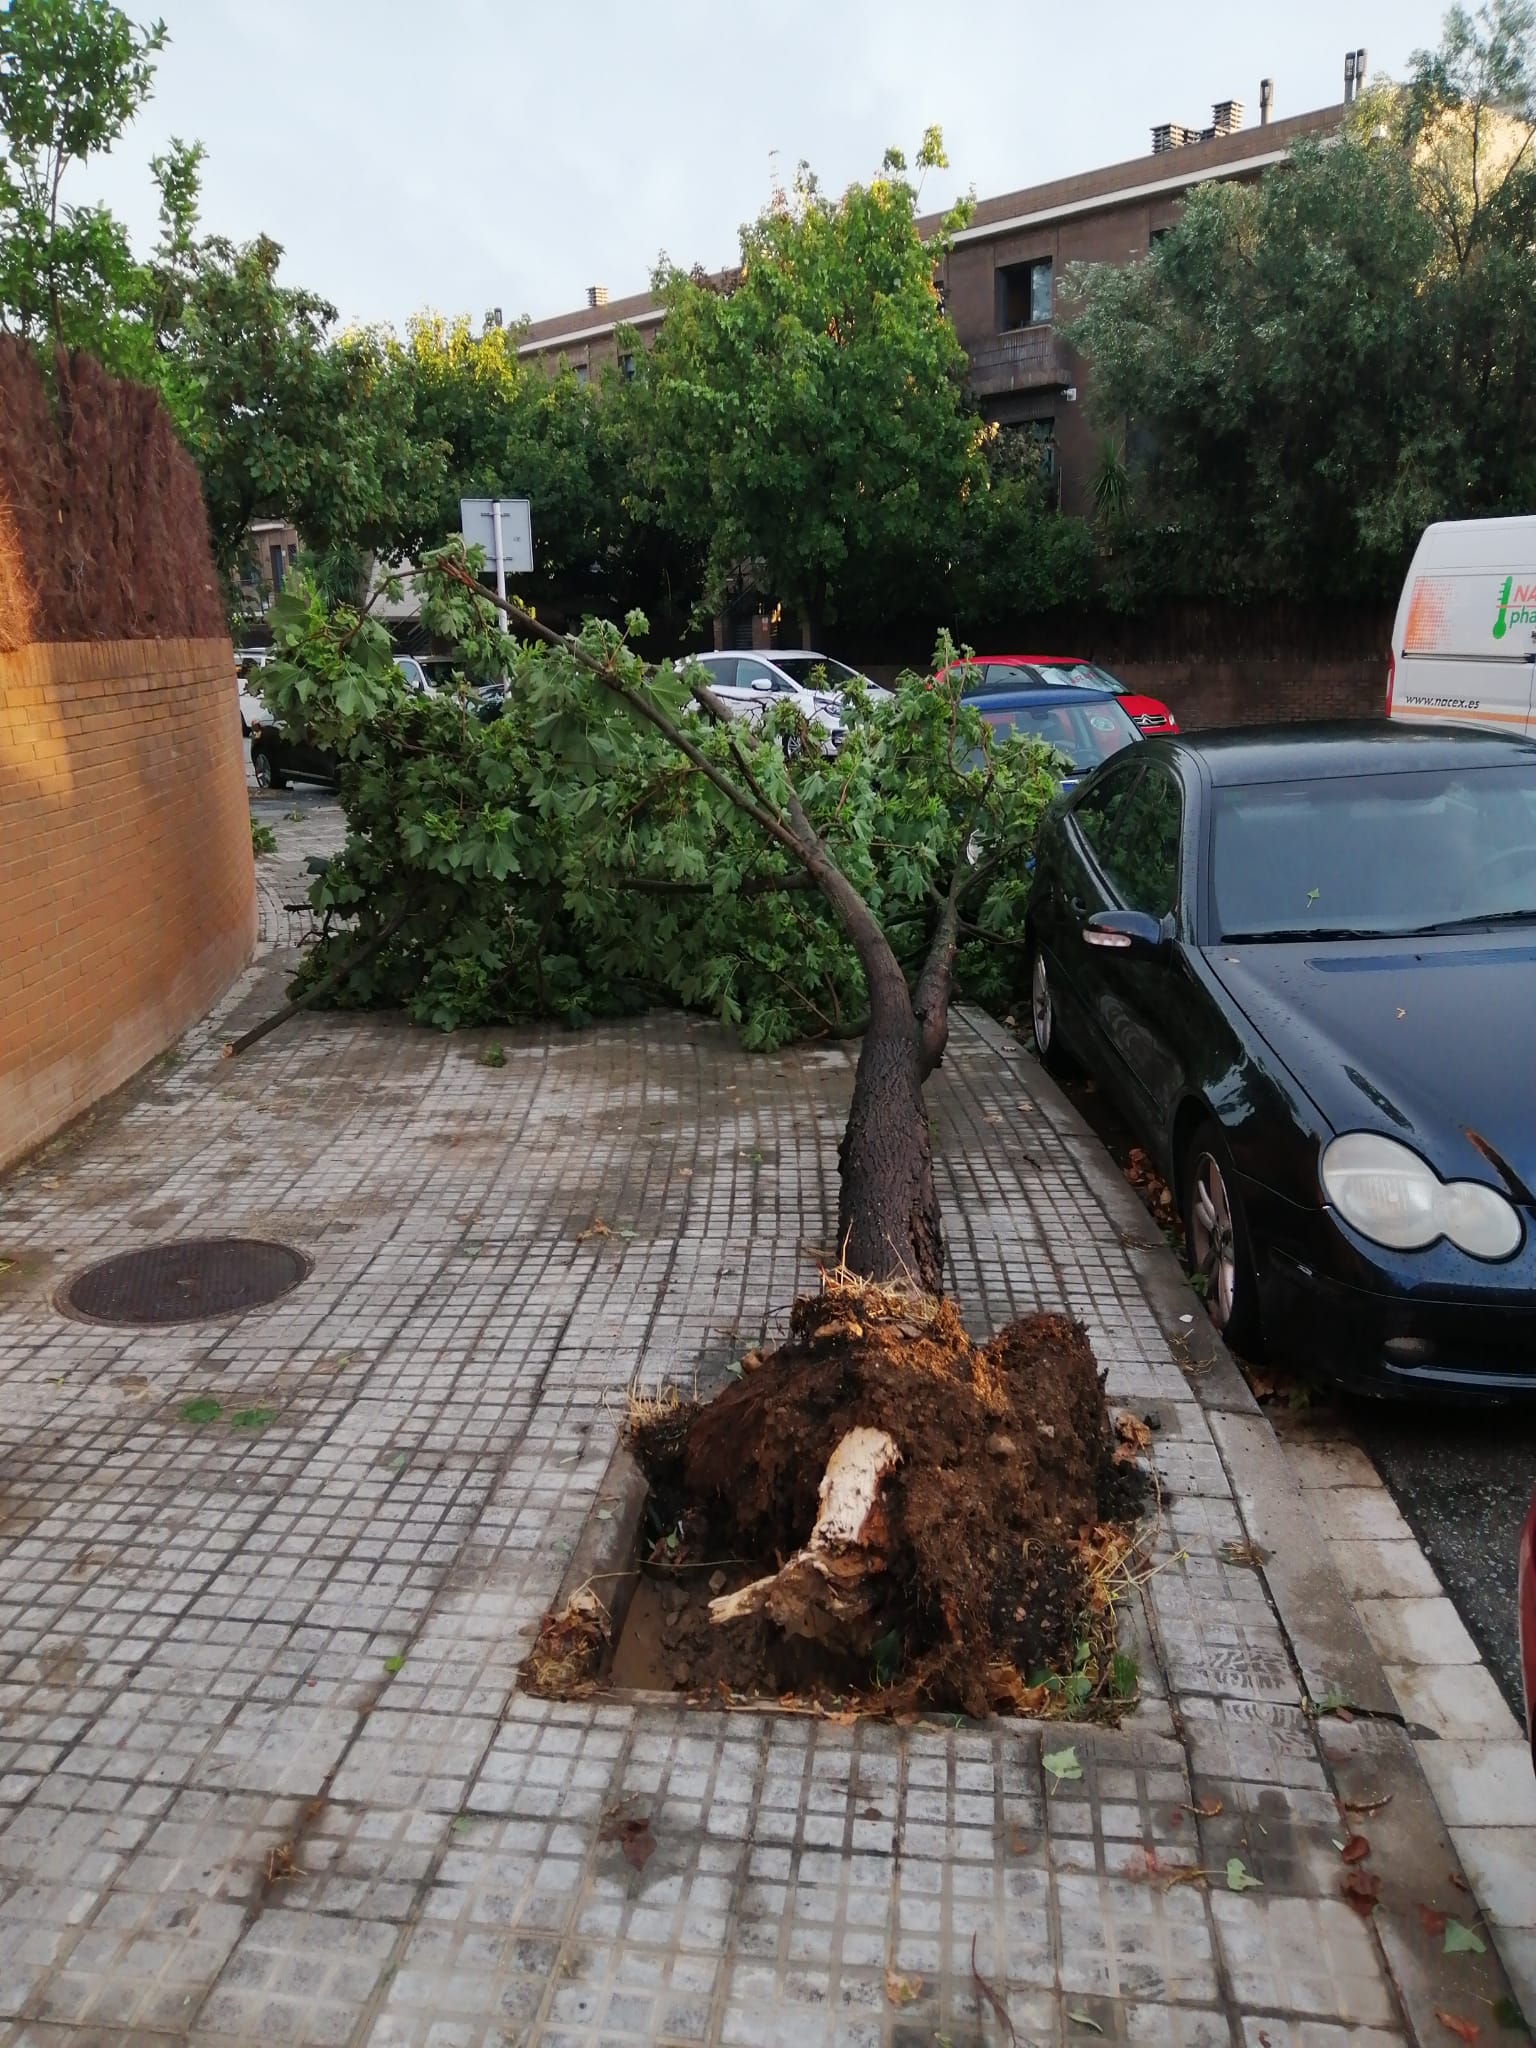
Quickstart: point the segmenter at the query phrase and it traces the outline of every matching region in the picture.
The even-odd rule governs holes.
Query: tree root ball
[[[979,1346],[968,1337],[952,1302],[831,1275],[819,1295],[796,1301],[788,1342],[652,1443],[643,1417],[630,1432],[651,1483],[656,1525],[683,1535],[657,1562],[722,1561],[733,1592],[674,1625],[673,1651],[688,1661],[693,1685],[738,1692],[882,1693],[885,1705],[954,1707],[979,1716],[997,1704],[1027,1710],[1029,1682],[1045,1666],[1071,1664],[1090,1600],[1094,1530],[1133,1513],[1140,1486],[1113,1457],[1115,1444],[1098,1371],[1081,1325],[1058,1315],[1026,1318]],[[897,1456],[880,1455],[876,1506],[859,1532],[837,1527],[823,1482],[888,1437]]]

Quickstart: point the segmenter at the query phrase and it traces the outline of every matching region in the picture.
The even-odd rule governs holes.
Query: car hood
[[[1536,1063],[1531,1050],[1531,1019],[1536,1013],[1536,931],[1522,927],[1518,932],[1461,934],[1439,938],[1217,945],[1204,954],[1217,978],[1336,1132],[1371,1129],[1415,1147],[1447,1178],[1503,1179],[1469,1133],[1500,1156],[1526,1189],[1536,1190]]]

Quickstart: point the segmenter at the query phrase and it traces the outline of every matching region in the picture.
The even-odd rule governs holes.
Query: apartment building
[[[1039,462],[1055,477],[1064,509],[1086,510],[1097,463],[1097,437],[1087,423],[1083,406],[1089,370],[1057,330],[1060,278],[1073,262],[1129,263],[1140,260],[1174,221],[1189,190],[1211,180],[1255,180],[1303,138],[1327,136],[1341,125],[1342,104],[1275,120],[1270,81],[1261,82],[1258,121],[1246,126],[1242,103],[1230,99],[1214,106],[1210,125],[1200,130],[1171,121],[1154,127],[1147,156],[980,201],[936,269],[936,283],[969,362],[970,390],[983,416],[1038,443]],[[604,287],[594,286],[582,310],[532,323],[519,354],[553,364],[564,358],[583,382],[607,364],[630,365],[634,348],[648,346],[665,314],[648,292],[611,301]],[[1345,101],[1352,97],[1365,75],[1364,50],[1346,56]],[[919,223],[924,232],[936,232],[939,216]]]

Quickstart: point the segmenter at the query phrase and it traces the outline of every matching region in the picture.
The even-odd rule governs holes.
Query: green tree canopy
[[[1536,494],[1536,183],[1532,176],[1532,10],[1525,0],[1493,0],[1475,20],[1453,8],[1439,52],[1419,54],[1409,86],[1377,88],[1356,106],[1337,141],[1304,143],[1256,186],[1213,182],[1190,191],[1179,223],[1137,266],[1074,268],[1064,282],[1079,308],[1070,333],[1092,362],[1091,411],[1103,428],[1128,432],[1129,468],[1103,518],[1129,596],[1166,592],[1351,597],[1391,594],[1422,526],[1434,518],[1527,508]]]
[[[0,14],[0,269],[0,326],[29,340],[89,347],[113,368],[124,355],[141,369],[147,357],[141,314],[141,280],[124,228],[105,207],[73,204],[64,193],[69,169],[109,150],[153,90],[153,58],[167,41],[163,22],[139,29],[111,0],[11,0]]]
[[[639,361],[637,412],[648,440],[654,491],[671,522],[706,550],[711,595],[717,602],[743,572],[762,596],[815,625],[827,616],[936,602],[953,575],[985,560],[1004,512],[1015,515],[1014,537],[1042,507],[1016,482],[993,497],[982,428],[964,401],[966,360],[934,288],[934,264],[944,238],[923,239],[917,230],[917,189],[893,150],[877,177],[830,200],[803,165],[792,192],[742,230],[740,270],[722,283],[672,268],[657,273],[667,316],[649,357]],[[920,170],[945,163],[939,131],[929,130],[917,159]]]

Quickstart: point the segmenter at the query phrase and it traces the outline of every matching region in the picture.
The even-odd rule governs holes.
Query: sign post
[[[467,545],[479,545],[486,552],[495,570],[497,596],[505,602],[507,573],[529,575],[533,569],[533,558],[530,501],[525,498],[461,498],[461,533]]]

